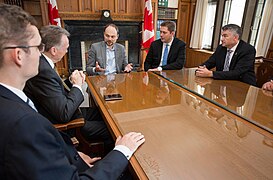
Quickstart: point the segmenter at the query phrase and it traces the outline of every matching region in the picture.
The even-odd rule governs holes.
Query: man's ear
[[[14,59],[14,61],[18,66],[22,66],[23,60],[25,55],[25,51],[24,53],[23,50],[19,48],[15,48],[13,51],[12,55],[12,59]]]
[[[50,48],[49,52],[54,56],[56,55],[57,51],[56,46],[55,48],[54,46]]]
[[[234,38],[237,42],[239,39],[239,35],[237,33],[234,37]]]

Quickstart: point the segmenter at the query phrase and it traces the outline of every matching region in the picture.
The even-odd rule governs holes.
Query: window
[[[225,3],[224,13],[222,26],[226,25],[227,24],[236,24],[240,26],[242,26],[242,23],[244,12],[246,1],[247,0],[226,0]]]
[[[221,27],[227,24],[236,24],[242,27],[243,32],[242,39],[248,42],[253,45],[255,45],[256,41],[262,14],[264,6],[266,0],[226,0],[222,1],[218,0],[208,0],[208,4],[204,26],[202,41],[202,48],[212,50],[214,51],[220,42]],[[253,11],[255,13],[253,16]]]
[[[255,46],[258,33],[260,25],[262,15],[264,7],[265,1],[266,0],[259,0],[257,6],[254,18],[253,23],[251,27],[251,30],[249,43],[254,46]]]
[[[215,14],[216,16],[217,1],[215,0],[210,0],[208,3],[207,11],[206,14],[206,18],[204,28],[204,34],[202,41],[202,48],[207,49],[211,49],[212,47],[213,34],[214,30]]]

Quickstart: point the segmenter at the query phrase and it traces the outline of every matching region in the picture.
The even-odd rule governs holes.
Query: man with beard
[[[92,44],[90,49],[88,52],[88,58],[86,70],[88,75],[95,75],[104,74],[106,75],[115,73],[126,72],[130,72],[132,69],[132,64],[128,64],[128,60],[125,53],[125,49],[124,46],[116,42],[119,36],[119,32],[118,27],[114,24],[109,24],[104,27],[104,41],[99,42]]]

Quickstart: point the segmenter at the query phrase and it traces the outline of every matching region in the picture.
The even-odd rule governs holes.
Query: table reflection
[[[222,108],[228,106],[235,109],[241,108],[242,116],[246,116],[245,109],[251,109],[254,115],[257,108],[249,104],[249,94],[256,94],[252,98],[257,100],[260,96],[259,91],[248,86],[248,88],[234,90],[240,93],[244,93],[248,94],[239,100],[238,94],[234,94],[232,90],[233,86],[228,83],[220,84],[212,82],[201,84],[192,76],[188,76],[184,71],[183,73],[171,72],[162,73],[161,76],[170,76],[170,73],[175,77],[185,83],[186,88],[181,86],[177,86],[169,79],[165,79],[153,73],[137,72],[128,74],[117,74],[113,82],[107,82],[107,77],[88,77],[88,83],[97,102],[104,113],[109,126],[113,131],[116,136],[132,131],[144,133],[146,141],[135,154],[131,162],[134,169],[139,174],[144,174],[149,179],[175,179],[179,178],[192,179],[265,179],[273,177],[273,161],[272,136],[271,134],[251,125],[243,119]],[[124,96],[122,100],[111,103],[102,99],[101,87],[106,87],[105,91],[118,92]],[[209,98],[213,99],[219,103],[210,103],[213,101],[206,101]],[[191,88],[197,91],[193,93],[188,91]],[[145,179],[141,175],[138,179]],[[134,159],[136,163],[132,163]]]
[[[265,92],[258,88],[238,81],[230,80],[215,80],[211,78],[201,78],[195,76],[195,68],[184,68],[186,69],[171,71],[163,71],[163,73],[155,73],[167,80],[172,82],[179,86],[188,90],[198,95],[235,114],[240,116],[254,124],[272,133],[273,133],[273,100],[272,93]]]

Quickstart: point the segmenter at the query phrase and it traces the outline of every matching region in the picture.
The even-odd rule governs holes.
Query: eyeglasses
[[[17,46],[5,47],[2,49],[11,49],[20,48],[27,49],[33,47],[37,47],[40,52],[44,52],[45,46],[45,44],[41,43],[40,45],[28,46]]]

